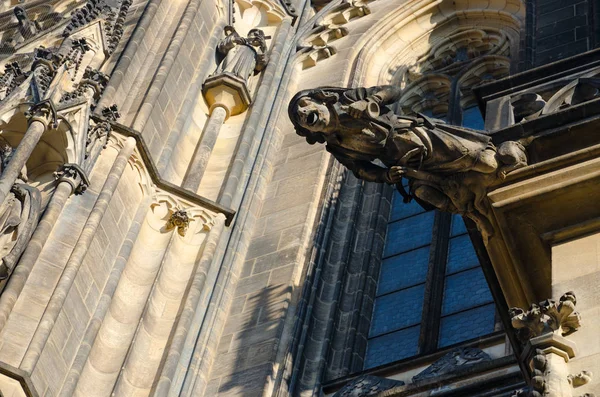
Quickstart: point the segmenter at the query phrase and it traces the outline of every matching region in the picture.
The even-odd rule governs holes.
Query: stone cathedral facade
[[[600,49],[600,2],[593,0],[0,0],[0,327],[0,397],[174,397],[399,396],[572,397],[600,396],[600,306]],[[298,127],[319,125],[322,114],[294,104],[299,92],[310,92],[316,108],[350,113],[361,99],[390,110],[395,124],[381,124],[378,111],[357,134],[433,134],[441,131],[466,145],[463,160],[493,177],[471,183],[455,166],[443,177],[414,184],[435,166],[402,167],[403,178],[392,178],[386,161],[356,159],[330,142],[344,143],[344,136],[317,138]],[[431,205],[434,196],[416,194],[424,185],[443,190],[453,205]],[[419,148],[421,165],[437,153],[433,143]],[[471,160],[475,139],[482,152]],[[364,120],[370,108],[352,116]]]

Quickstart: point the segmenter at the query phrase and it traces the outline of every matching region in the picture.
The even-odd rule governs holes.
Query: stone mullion
[[[380,211],[382,184],[366,183],[363,188],[363,193],[354,226],[349,257],[347,261],[341,288],[334,329],[328,354],[327,367],[322,380],[331,380],[348,374],[351,364],[355,338],[360,317],[368,271],[371,264],[371,254],[376,236],[376,226]]]
[[[312,312],[312,308],[316,299],[315,292],[319,281],[327,245],[334,221],[337,206],[339,205],[339,201],[332,198],[338,195],[340,188],[338,182],[340,179],[340,166],[332,166],[332,173],[324,197],[326,198],[325,203],[320,219],[319,226],[315,234],[313,250],[311,250],[309,264],[301,296],[301,300],[298,304],[297,318],[299,319],[295,326],[293,340],[291,344],[291,356],[296,357],[301,357],[303,353],[309,329],[310,316]],[[286,368],[286,376],[289,377],[289,390],[295,390],[298,379],[298,374],[302,368],[303,362],[299,358],[290,364],[290,367]]]
[[[341,289],[340,278],[348,258],[348,252],[351,246],[353,231],[353,221],[356,217],[362,192],[362,184],[351,174],[347,173],[340,191],[339,200],[330,233],[322,263],[316,266],[322,267],[320,275],[310,293],[315,295],[314,304],[307,309],[311,312],[307,315],[307,331],[304,349],[302,353],[299,371],[303,375],[299,382],[298,387],[302,390],[315,390],[320,383],[325,364],[323,358],[329,349],[329,342],[333,326],[333,318],[336,311]]]
[[[449,237],[452,216],[448,213],[436,212],[433,230],[433,235],[429,259],[429,267],[426,280],[419,343],[419,354],[431,353],[437,349],[439,334],[439,329],[442,305],[448,249]]]
[[[347,370],[347,374],[351,373],[358,372],[363,370],[373,310],[385,242],[388,222],[391,210],[391,203],[393,195],[393,188],[381,185],[378,203],[377,214],[372,223],[373,231],[373,238],[366,270],[366,277],[364,281],[362,297],[360,305],[356,313],[355,332],[353,336],[353,343],[350,350],[351,355]]]

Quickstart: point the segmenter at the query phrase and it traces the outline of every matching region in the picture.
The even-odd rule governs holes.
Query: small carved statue
[[[38,222],[41,205],[41,195],[39,190],[27,184],[27,169],[24,167],[6,199],[0,206],[0,281],[8,277],[25,248]],[[8,165],[14,151],[5,139],[0,137],[0,172]]]
[[[466,216],[474,220],[485,239],[493,234],[489,219],[489,209],[484,199],[488,187],[495,182],[504,178],[509,171],[528,165],[524,147],[518,142],[504,142],[498,148],[493,144],[490,137],[475,130],[447,125],[436,120],[431,120],[424,116],[412,117],[397,115],[387,106],[400,100],[401,90],[393,86],[377,86],[369,88],[346,89],[342,88],[324,88],[302,91],[295,95],[288,107],[289,116],[298,134],[306,138],[308,143],[326,143],[328,151],[359,178],[371,181],[396,185],[406,202],[413,198],[426,209],[437,209]],[[405,191],[401,183],[403,177],[408,179],[409,192]],[[385,166],[376,165],[376,161]]]
[[[23,39],[27,40],[35,36],[41,29],[41,27],[37,21],[32,21],[29,17],[27,12],[24,7],[16,6],[13,11],[18,21],[18,29]]]
[[[241,37],[231,25],[224,28],[226,36],[218,45],[218,52],[225,57],[219,65],[213,75],[226,74],[231,74],[247,82],[248,77],[252,74],[259,72],[264,69],[268,62],[266,38],[263,31],[259,29],[251,29],[248,34],[247,38]]]

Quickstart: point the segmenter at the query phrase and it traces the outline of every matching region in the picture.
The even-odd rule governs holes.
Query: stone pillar
[[[116,396],[122,396],[149,395],[172,330],[176,322],[185,294],[197,265],[197,261],[207,236],[209,224],[199,224],[201,219],[191,219],[185,211],[178,211],[172,215],[178,218],[168,224],[178,227],[178,233],[174,234],[163,262],[160,273],[153,289],[134,341],[127,358],[124,368],[115,388]],[[192,226],[190,231],[187,226]]]
[[[164,397],[168,396],[174,377],[175,377],[186,339],[190,330],[206,281],[225,224],[225,216],[222,214],[218,214],[215,220],[215,224],[209,234],[203,248],[201,257],[196,270],[181,313],[165,358],[165,363],[162,369],[157,387],[154,395],[157,397]]]
[[[19,175],[37,144],[48,127],[50,118],[55,118],[55,112],[51,102],[41,102],[31,108],[29,115],[28,128],[20,143],[14,152],[12,157],[8,165],[4,170],[0,179],[0,203],[3,203]]]
[[[183,182],[182,187],[191,191],[196,192],[199,186],[209,161],[210,157],[215,145],[221,128],[227,117],[228,112],[223,106],[218,105],[213,108],[210,116],[205,126],[199,143],[196,149]]]
[[[147,214],[131,252],[113,296],[110,305],[98,332],[74,392],[73,396],[98,397],[110,396],[114,387],[130,347],[149,296],[152,290],[172,234],[172,230],[167,225],[171,213],[165,204],[155,203]]]
[[[250,94],[246,85],[246,80],[227,74],[219,74],[209,77],[204,83],[202,89],[203,94],[209,107],[210,116],[205,125],[203,132],[185,176],[182,187],[195,193],[198,189],[215,145],[221,128],[223,124],[230,116],[240,114],[246,111],[251,102]]]
[[[83,193],[89,184],[87,177],[79,167],[71,164],[65,164],[55,175],[58,183],[51,199],[34,233],[9,280],[8,284],[0,297],[0,330],[3,329],[14,306],[52,230],[70,195],[74,192],[79,193]]]
[[[548,300],[532,305],[527,312],[516,307],[510,310],[512,326],[516,329],[517,336],[525,346],[521,358],[527,365],[530,371],[529,392],[518,392],[515,396],[530,397],[574,397],[573,389],[589,382],[592,374],[585,372],[575,375],[570,374],[569,361],[577,355],[577,348],[575,343],[565,337],[579,330],[580,324],[580,315],[575,310],[576,298],[573,292],[568,292],[561,297],[559,301]]]
[[[136,142],[134,138],[128,137],[120,151],[111,169],[75,246],[72,252],[38,326],[33,336],[32,340],[20,366],[21,369],[31,374],[35,368],[69,292],[90,245],[96,234],[97,229],[106,211],[130,157],[134,150]]]

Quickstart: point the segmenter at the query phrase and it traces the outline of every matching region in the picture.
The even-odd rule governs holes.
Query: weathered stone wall
[[[599,8],[596,0],[527,0],[527,25],[524,29],[520,51],[521,51],[522,69],[526,69],[539,66],[585,52],[594,48],[599,44],[598,37],[600,33],[598,22],[598,16]]]
[[[552,293],[555,298],[568,291],[575,291],[577,298],[577,306],[582,318],[582,325],[580,329],[568,338],[576,343],[578,351],[576,357],[569,362],[570,373],[575,375],[583,371],[588,371],[594,374],[590,383],[575,390],[574,395],[583,395],[587,392],[596,392],[600,387],[600,377],[595,374],[600,374],[600,338],[597,333],[600,326],[600,308],[598,304],[600,300],[600,242],[600,233],[593,234],[556,245],[552,247]]]
[[[59,391],[101,297],[104,287],[116,260],[124,245],[142,197],[137,171],[129,165],[110,203],[75,280],[74,285],[68,294],[46,346],[43,351],[33,376],[36,387],[42,395],[48,389],[51,395],[56,395]],[[60,277],[102,187],[118,151],[112,146],[101,156],[91,176],[91,186],[83,196],[72,196],[57,222],[57,226],[50,236],[0,336],[2,347],[0,351],[0,360],[16,367],[20,364]]]

